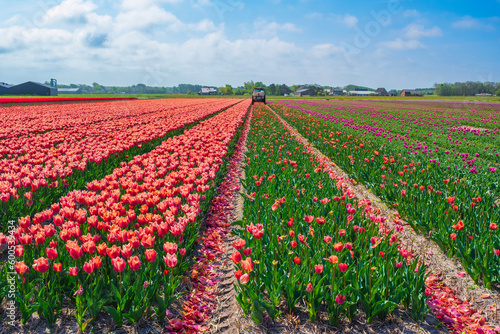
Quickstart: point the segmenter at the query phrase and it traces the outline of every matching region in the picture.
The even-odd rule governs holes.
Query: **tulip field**
[[[500,284],[500,104],[382,100],[280,100],[252,106],[250,99],[197,99],[135,100],[55,104],[0,106],[0,247],[0,331],[24,332],[39,318],[48,328],[83,333],[150,326],[148,332],[177,333],[218,332],[210,321],[222,306],[219,285],[232,286],[234,306],[256,326],[276,324],[289,315],[306,314],[308,324],[324,323],[332,329],[345,328],[362,318],[367,326],[391,321],[393,312],[403,309],[412,323],[421,324],[431,314],[453,333],[497,333],[487,322],[494,321],[454,296],[453,286],[444,286],[423,259],[411,252],[401,221],[439,246],[445,256],[458,260],[472,280],[494,296]],[[369,199],[360,197],[346,182],[362,183],[397,214],[388,218]],[[221,268],[229,264],[230,280],[222,278]],[[233,218],[239,200],[242,219]],[[349,178],[339,176],[333,168],[341,168]]]
[[[315,321],[321,306],[326,305],[330,324],[337,325],[344,315],[352,320],[359,307],[363,308],[369,323],[376,318],[383,319],[401,303],[411,308],[414,320],[421,320],[427,313],[426,296],[423,289],[426,275],[425,267],[417,261],[406,261],[410,254],[404,248],[398,247],[397,237],[379,228],[380,218],[372,210],[369,202],[357,202],[341,183],[331,179],[323,161],[317,159],[308,148],[298,142],[269,111],[262,108],[254,110],[253,125],[249,135],[246,173],[247,177],[243,228],[239,232],[241,239],[232,245],[236,250],[232,257],[238,268],[236,275],[239,280],[238,299],[244,311],[250,313],[255,322],[261,322],[265,312],[274,319],[279,315],[282,299],[286,300],[286,308],[290,313],[302,300],[306,303],[311,321]]]
[[[345,105],[306,102],[298,105],[284,103],[275,107],[286,119],[323,152],[329,156],[353,178],[367,185],[386,202],[396,206],[401,216],[406,217],[416,230],[429,236],[450,256],[456,255],[476,283],[480,282],[487,287],[500,283],[500,233],[497,229],[500,222],[500,129],[500,104],[475,104],[459,108],[455,105],[432,106],[428,108],[423,104],[406,109],[388,104],[367,102]]]

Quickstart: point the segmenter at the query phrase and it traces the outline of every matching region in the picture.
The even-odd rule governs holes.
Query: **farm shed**
[[[304,89],[298,89],[294,94],[295,97],[309,96],[313,94],[313,92],[312,90],[307,88],[302,88]]]
[[[345,93],[347,92],[342,89],[338,87],[334,88],[333,88],[330,95],[341,96],[347,94]]]
[[[388,96],[388,93],[385,88],[379,88],[374,92],[378,95],[376,96]]]
[[[400,95],[403,96],[421,96],[421,95],[417,90],[413,90],[405,89],[406,90],[402,90]]]
[[[388,92],[388,96],[398,96],[398,95],[397,91],[393,90],[391,90]]]
[[[47,85],[40,83],[30,81],[17,85],[13,86],[8,89],[8,93],[11,95],[31,95],[52,96],[57,96],[58,94],[57,88]]]
[[[0,82],[0,95],[7,95],[8,93],[9,88],[13,86],[3,82]]]
[[[57,88],[58,94],[83,94],[83,92],[81,88]]]
[[[217,95],[218,93],[216,88],[212,87],[202,87],[199,93],[197,94],[202,95]]]
[[[363,90],[355,90],[353,91],[349,91],[349,95],[352,96],[364,96],[375,95],[377,94],[373,91]]]

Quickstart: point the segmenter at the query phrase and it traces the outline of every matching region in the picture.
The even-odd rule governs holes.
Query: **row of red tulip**
[[[170,99],[166,100],[144,100],[91,103],[78,103],[62,105],[55,104],[26,106],[16,106],[2,107],[0,115],[0,121],[2,124],[0,131],[0,139],[10,138],[14,138],[33,133],[40,133],[57,130],[82,127],[101,122],[106,122],[117,119],[132,118],[137,116],[199,105],[209,105],[221,100],[217,99],[201,99],[197,100],[187,99]]]
[[[107,175],[120,161],[128,160],[128,154],[134,155],[144,153],[143,145],[154,146],[174,131],[234,104],[235,100],[218,100],[208,104],[189,105],[185,107],[168,108],[161,110],[168,105],[168,101],[151,101],[150,113],[98,122],[86,126],[66,128],[43,133],[23,135],[17,138],[8,138],[0,141],[0,153],[5,156],[0,162],[0,199],[3,204],[4,213],[13,216],[20,216],[46,208],[46,202],[56,200],[69,187],[83,187],[86,181]],[[113,164],[104,164],[112,159]],[[77,104],[73,108],[80,108]]]
[[[15,269],[22,279],[18,281],[18,293],[15,300],[24,323],[36,311],[50,323],[55,323],[65,297],[76,302],[76,319],[82,329],[91,320],[95,320],[103,307],[120,326],[126,318],[135,324],[153,307],[160,321],[165,317],[166,309],[175,298],[177,287],[190,264],[187,259],[196,242],[201,213],[206,211],[215,192],[215,185],[235,134],[241,125],[249,106],[249,101],[238,104],[190,129],[183,134],[168,139],[154,150],[124,163],[103,179],[89,183],[86,191],[72,191],[49,209],[30,217],[19,219],[19,226],[11,233],[15,240],[15,254],[18,260]],[[0,235],[0,243],[8,242],[6,236]],[[28,302],[32,297],[36,299],[36,304]]]
[[[311,321],[315,321],[322,310],[327,310],[330,323],[336,326],[345,316],[352,320],[361,304],[367,320],[371,322],[377,317],[383,319],[401,303],[411,309],[412,317],[416,320],[424,319],[427,311],[425,288],[426,267],[415,260],[407,250],[398,242],[399,236],[386,230],[383,217],[378,216],[368,200],[356,200],[354,195],[341,179],[336,179],[324,158],[316,157],[309,146],[305,146],[286,129],[270,111],[259,105],[254,111],[254,117],[249,135],[245,186],[247,194],[245,201],[242,229],[235,231],[242,238],[232,244],[235,249],[232,259],[236,266],[235,276],[238,280],[237,299],[246,314],[251,314],[253,320],[260,323],[266,315],[274,319],[279,316],[285,302],[289,313],[300,305],[307,307]]]
[[[101,101],[122,100],[134,100],[138,98],[132,97],[89,97],[67,98],[57,98],[51,97],[53,98],[0,98],[0,104],[20,104],[33,103],[56,102],[71,102],[94,101]]]

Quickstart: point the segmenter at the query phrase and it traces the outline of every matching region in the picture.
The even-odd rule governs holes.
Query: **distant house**
[[[403,96],[421,96],[420,92],[416,90],[412,90],[407,89],[403,90],[402,90],[400,95]]]
[[[392,90],[391,90],[388,92],[388,96],[397,96],[400,95],[396,92],[398,91]]]
[[[82,88],[58,88],[58,94],[83,94]]]
[[[52,96],[57,96],[58,94],[57,88],[52,86],[36,82],[29,81],[18,85],[13,86],[8,89],[8,95],[31,95]]]
[[[7,95],[8,93],[8,89],[13,86],[6,83],[2,82],[0,82],[0,95]]]
[[[338,96],[342,96],[346,94],[347,92],[344,90],[338,87],[331,89],[331,93],[330,95]]]
[[[376,92],[372,91],[364,90],[355,90],[353,91],[349,91],[349,95],[352,96],[363,96],[376,95]]]
[[[379,88],[374,92],[378,95],[376,96],[388,96],[388,93],[385,88]]]
[[[213,87],[202,87],[199,93],[197,94],[202,95],[217,95],[218,93],[217,89]]]
[[[492,94],[488,93],[478,93],[480,94],[476,94],[476,96],[492,96]]]
[[[313,90],[308,88],[299,88],[294,94],[295,97],[299,97],[310,96],[313,94]]]

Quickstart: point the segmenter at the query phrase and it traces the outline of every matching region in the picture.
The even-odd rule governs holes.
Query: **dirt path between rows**
[[[400,224],[405,225],[400,238],[404,246],[414,255],[416,255],[423,259],[429,270],[440,278],[447,286],[452,288],[461,300],[466,301],[481,315],[485,316],[488,324],[492,327],[500,326],[500,321],[497,320],[496,312],[491,309],[500,304],[500,296],[498,292],[489,290],[475,284],[468,274],[463,277],[464,270],[460,262],[456,259],[450,259],[443,253],[439,246],[429,239],[422,235],[417,234],[407,223],[400,219]],[[342,169],[337,166],[328,158],[310,144],[296,129],[291,126],[273,110],[269,108],[278,119],[301,141],[306,145],[310,145],[313,151],[318,157],[323,158],[330,162],[330,169],[339,177],[341,177],[347,186],[352,189],[357,198],[370,200],[373,208],[380,210],[382,216],[385,217],[389,228],[395,230],[396,226],[394,219],[397,215],[397,211],[389,209],[386,204],[361,183],[354,183]],[[433,332],[433,329],[428,327],[424,323],[418,331],[425,332]],[[419,326],[410,320],[405,324],[408,326]],[[432,320],[428,317],[427,321],[432,326]]]
[[[237,283],[234,273],[234,265],[231,256],[233,248],[230,244],[240,238],[229,232],[224,244],[224,253],[221,260],[222,264],[218,271],[221,273],[220,281],[218,285],[218,295],[217,308],[212,317],[209,328],[211,333],[239,333],[243,332],[244,328],[245,319],[241,309],[236,299],[236,292],[233,285]],[[232,199],[231,203],[232,209],[228,221],[231,223],[230,230],[240,228],[232,223],[243,219],[243,211],[245,190],[241,184],[240,179],[245,179],[245,172],[243,165],[247,144],[248,130],[249,132],[253,111],[253,106],[249,114],[242,138],[242,148],[239,152],[235,153],[235,160],[240,162],[236,167],[230,171],[235,174],[231,175],[235,182],[234,186],[238,191]]]

